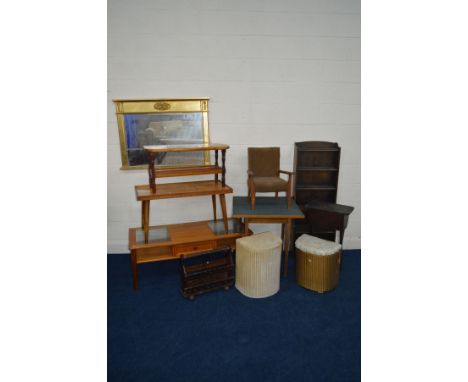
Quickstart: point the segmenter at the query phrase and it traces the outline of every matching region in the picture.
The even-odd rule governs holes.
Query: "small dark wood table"
[[[295,202],[291,199],[291,206],[289,209],[285,197],[257,197],[254,211],[251,208],[250,199],[247,197],[233,196],[233,210],[232,214],[233,218],[239,218],[243,219],[244,227],[244,234],[247,234],[249,230],[249,223],[267,223],[265,224],[277,223],[282,224],[282,235],[285,257],[284,255],[283,273],[286,278],[288,269],[288,256],[290,243],[292,219],[303,219],[304,215]]]
[[[340,231],[340,238],[339,243],[342,244],[345,230],[347,226],[349,216],[355,207],[314,200],[307,203],[305,207],[305,212],[309,225],[309,233],[315,236],[321,237],[328,240],[332,237],[335,238],[336,231]]]

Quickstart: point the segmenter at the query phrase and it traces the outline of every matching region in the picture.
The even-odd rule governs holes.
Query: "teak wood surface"
[[[203,166],[191,166],[181,167],[159,168],[155,168],[156,178],[168,177],[191,176],[215,174],[222,174],[222,168],[218,166],[212,165],[205,165]]]
[[[221,182],[212,180],[206,181],[198,181],[174,183],[159,184],[155,193],[151,191],[150,185],[136,185],[135,189],[137,201],[151,200],[175,198],[209,195],[214,195],[232,193],[233,189],[227,185],[223,186]]]
[[[166,228],[168,232],[168,240],[164,240],[146,243],[137,241],[137,232],[142,228],[129,228],[129,248],[131,252],[131,262],[134,288],[137,288],[138,283],[137,264],[177,259],[184,255],[189,255],[211,250],[225,246],[229,246],[235,249],[235,239],[252,234],[250,230],[246,233],[241,224],[239,232],[232,232],[215,234],[208,225],[209,221],[194,222],[168,225],[152,226],[148,229]]]
[[[226,151],[230,146],[226,144],[214,143],[205,143],[201,144],[162,145],[153,145],[143,146],[148,155],[148,165],[149,185],[152,192],[156,193],[157,189],[156,182],[156,178],[161,177],[171,177],[197,175],[211,174],[215,175],[214,181],[218,182],[218,174],[221,174],[221,180],[222,186],[225,186],[225,179],[226,169],[225,165],[226,157]],[[158,153],[183,152],[204,151],[211,151],[212,149],[215,153],[215,165],[197,166],[184,166],[177,168],[173,167],[165,168],[157,168],[155,165],[155,155]],[[219,166],[218,157],[219,159],[219,150],[221,150],[221,166]]]
[[[155,153],[168,152],[183,152],[200,151],[223,150],[229,149],[230,146],[226,144],[216,143],[204,143],[202,144],[191,144],[169,145],[148,145],[143,147],[146,151]]]
[[[232,188],[215,180],[213,181],[198,181],[160,184],[155,192],[152,191],[150,185],[139,185],[135,186],[136,197],[138,201],[142,201],[142,227],[145,233],[145,241],[148,242],[148,237],[150,217],[150,200],[189,197],[211,195],[212,200],[214,220],[217,221],[216,210],[216,203],[215,196],[219,194],[222,215],[226,233],[228,229],[228,223],[225,194],[234,192]]]

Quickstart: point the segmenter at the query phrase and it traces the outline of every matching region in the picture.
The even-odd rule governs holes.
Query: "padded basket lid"
[[[322,256],[332,255],[336,253],[341,249],[341,245],[338,243],[325,240],[307,234],[303,234],[296,240],[295,245],[298,249],[304,252]]]
[[[256,234],[244,237],[236,240],[236,243],[239,243],[245,247],[254,249],[259,250],[266,250],[274,248],[282,245],[282,240],[271,232],[266,232],[262,233]]]

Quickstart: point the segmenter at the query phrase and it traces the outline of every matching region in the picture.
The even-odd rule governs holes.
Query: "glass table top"
[[[225,229],[224,224],[222,219],[220,219],[215,222],[213,220],[208,222],[208,225],[215,235],[225,235]],[[236,233],[240,233],[241,228],[240,225],[240,221],[237,219],[228,219],[228,232],[229,234]]]
[[[170,238],[168,230],[166,227],[151,227],[149,230],[149,234],[148,243],[150,243],[170,241]],[[136,230],[136,243],[139,244],[145,244],[144,236],[144,232],[143,229],[139,228],[137,229]]]

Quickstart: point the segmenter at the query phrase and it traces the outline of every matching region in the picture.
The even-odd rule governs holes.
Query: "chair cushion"
[[[278,174],[280,163],[280,147],[248,147],[248,169],[253,172],[253,176],[268,177],[278,176]]]
[[[255,192],[272,192],[287,191],[288,187],[288,182],[278,177],[253,177],[253,181],[255,188]]]

